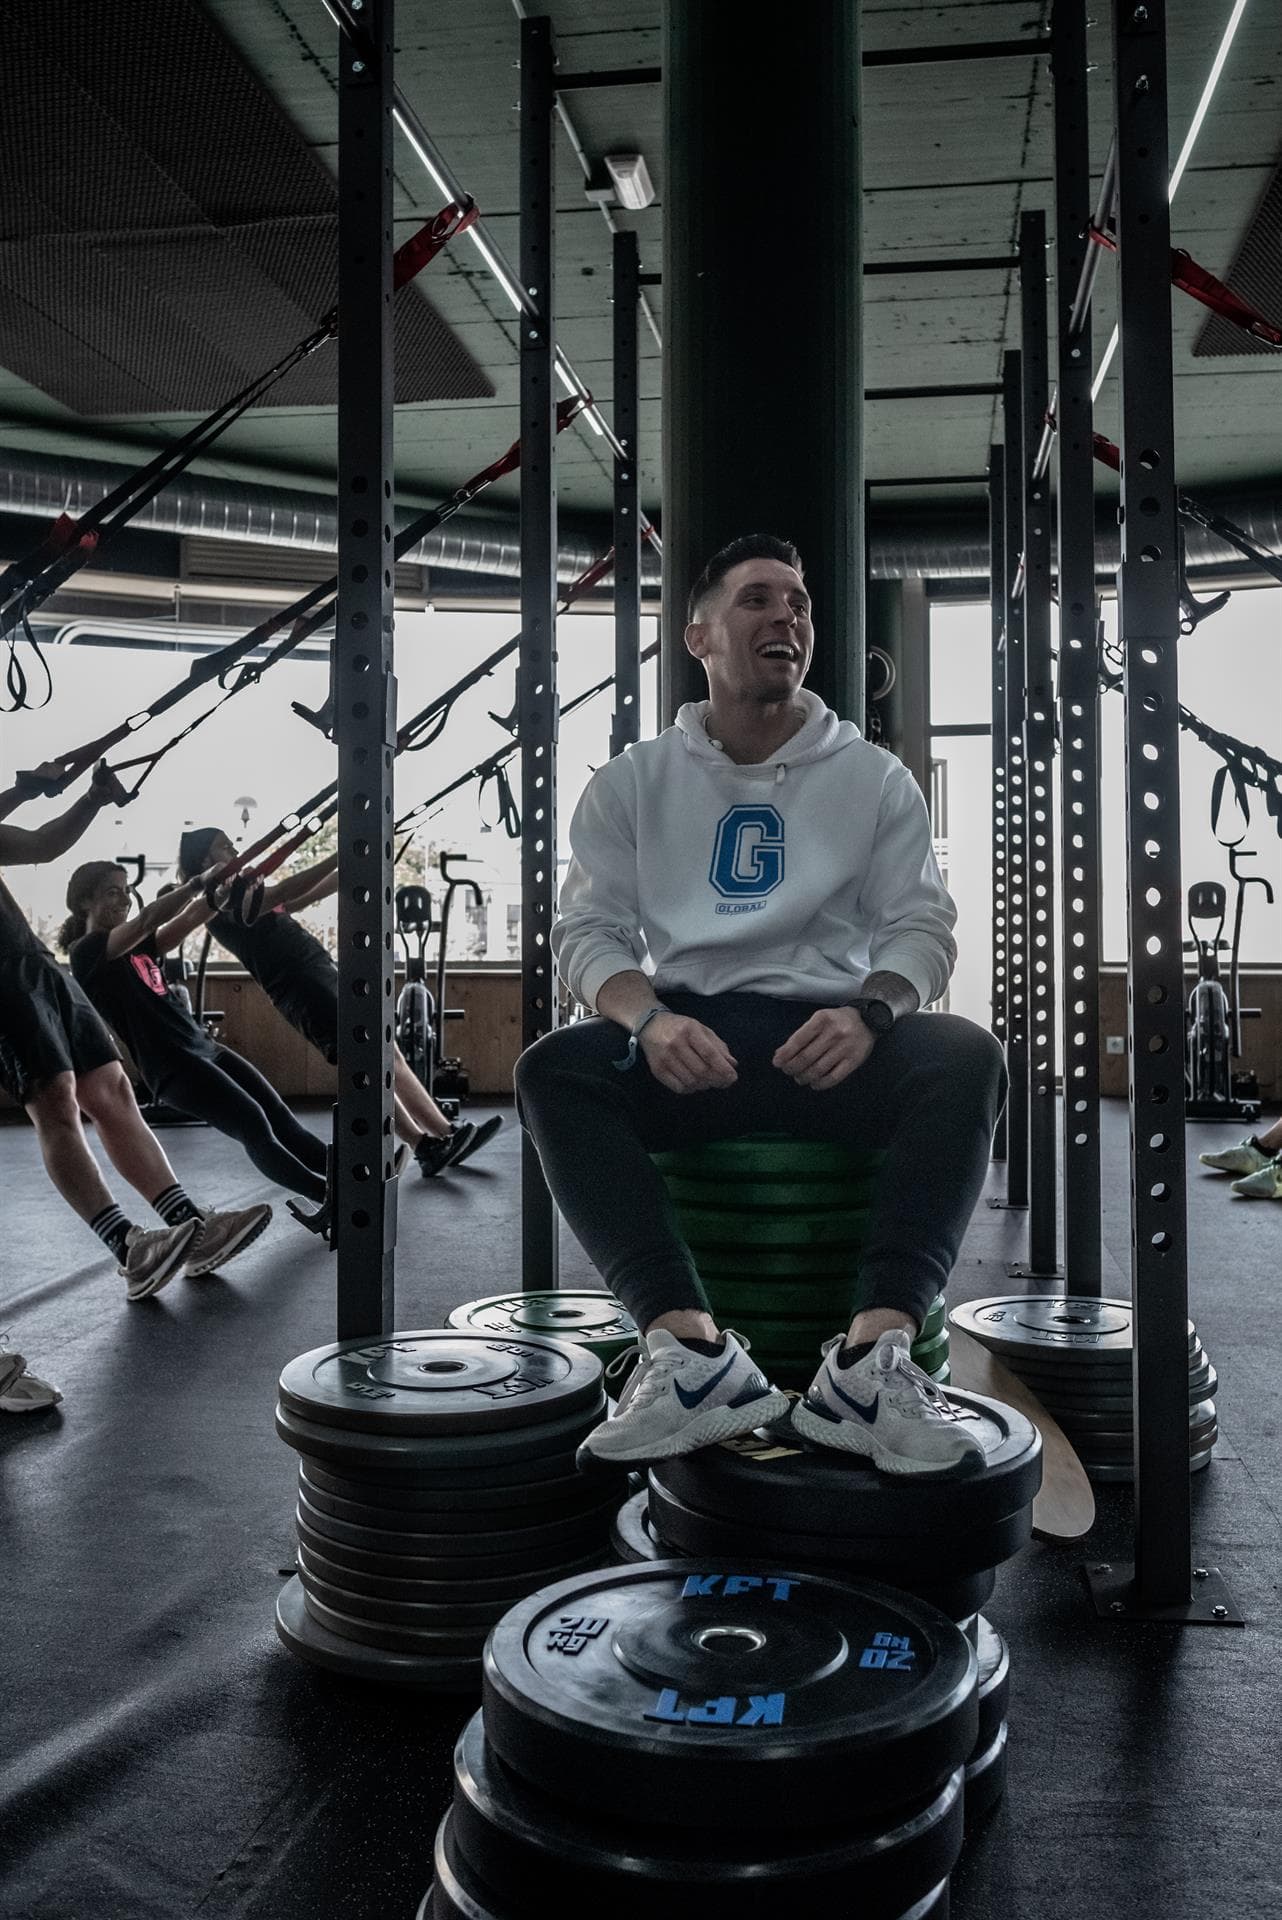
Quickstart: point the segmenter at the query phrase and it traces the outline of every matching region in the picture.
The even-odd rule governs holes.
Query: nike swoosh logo
[[[675,1379],[673,1383],[679,1401],[686,1410],[690,1410],[699,1405],[716,1386],[726,1377],[733,1367],[736,1356],[732,1353],[723,1367],[698,1389],[691,1392],[685,1391]]]
[[[867,1423],[871,1425],[876,1421],[879,1407],[879,1393],[875,1395],[870,1407],[865,1407],[856,1400],[844,1393],[834,1380],[830,1376],[829,1383],[831,1389],[842,1402],[856,1413]]]

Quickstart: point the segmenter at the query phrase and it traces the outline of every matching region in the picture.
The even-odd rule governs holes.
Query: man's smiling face
[[[765,558],[745,560],[729,570],[700,611],[700,617],[686,629],[686,643],[691,653],[702,662],[708,674],[710,695],[769,704],[789,701],[802,686],[814,650],[810,598],[799,572],[781,561]]]

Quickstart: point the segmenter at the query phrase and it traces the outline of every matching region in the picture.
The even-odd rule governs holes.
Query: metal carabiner
[[[1195,598],[1188,578],[1185,535],[1182,524],[1179,530],[1180,563],[1179,578],[1180,632],[1186,636],[1192,634],[1203,621],[1222,610],[1232,597],[1231,590],[1225,590],[1202,601]]]

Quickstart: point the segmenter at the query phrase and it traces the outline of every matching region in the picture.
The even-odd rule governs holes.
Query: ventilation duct
[[[186,474],[138,513],[131,525],[158,532],[334,555],[337,543],[337,513],[325,495]],[[878,578],[979,579],[989,572],[986,505],[972,499],[947,510],[917,507],[873,514],[869,530],[872,576]],[[0,463],[0,511],[50,521],[62,512],[78,517],[127,475],[122,466],[10,450]],[[454,519],[404,556],[404,563],[450,573],[483,576],[488,584],[516,581],[521,568],[517,517],[466,515]],[[1207,507],[1240,526],[1253,543],[1272,556],[1282,557],[1282,502],[1276,494],[1222,494],[1209,491],[1200,496]],[[1188,564],[1192,571],[1245,567],[1241,555],[1201,526],[1186,526]],[[1120,562],[1114,501],[1105,497],[1097,503],[1097,572],[1107,576]],[[562,534],[557,577],[568,585],[599,557],[600,548],[578,534]],[[643,542],[642,573],[647,585],[659,581],[659,557]]]
[[[872,577],[880,579],[923,577],[938,580],[987,578],[989,569],[989,536],[986,504],[970,499],[944,514],[937,509],[901,509],[894,517],[874,511],[869,526]],[[1209,511],[1235,523],[1258,549],[1271,556],[1282,557],[1282,496],[1275,494],[1232,494],[1203,490],[1196,497]],[[1250,563],[1234,548],[1197,523],[1185,522],[1186,561],[1190,573],[1227,569],[1240,574],[1252,571]],[[1120,539],[1115,496],[1096,499],[1096,575],[1110,579],[1120,564]]]
[[[330,499],[322,493],[259,486],[188,473],[170,484],[129,522],[133,529],[334,555],[337,549],[338,516]],[[62,513],[78,518],[132,471],[119,465],[10,451],[0,461],[0,511],[52,520]],[[520,574],[519,526],[516,517],[480,516],[466,510],[402,556],[402,564],[514,581]],[[557,578],[570,584],[601,556],[599,547],[562,533]],[[643,544],[643,578],[658,582],[658,556]],[[406,509],[397,516],[401,525],[413,515]]]

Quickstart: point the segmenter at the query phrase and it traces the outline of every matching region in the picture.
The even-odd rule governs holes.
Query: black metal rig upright
[[[558,1004],[556,973],[550,939],[557,898],[557,828],[556,771],[558,716],[556,633],[557,544],[553,116],[555,107],[554,58],[550,21],[543,16],[521,22],[520,273],[528,302],[520,317],[521,557],[521,641],[517,679],[518,734],[521,743],[522,1043],[526,1048],[557,1026]],[[531,1139],[522,1135],[522,1227],[523,1285],[529,1290],[555,1287],[558,1270],[558,1217]]]
[[[1097,1609],[1106,1616],[1190,1623],[1241,1624],[1215,1568],[1192,1569],[1187,1336],[1188,1282],[1178,687],[1180,561],[1174,430],[1165,0],[1114,0],[1114,47],[1121,363],[1122,547],[1117,596],[1125,710],[1132,1302],[1134,1315],[1135,1556],[1133,1570],[1116,1563],[1089,1575]]]
[[[395,688],[393,673],[392,128],[393,0],[366,0],[359,37],[340,30],[339,68],[338,599],[334,647],[335,737],[338,756],[338,1089],[333,1148],[333,1234],[337,1255],[337,1330],[340,1340],[388,1332],[393,1328],[396,1220],[392,1078],[393,1049],[392,806]]]
[[[640,738],[640,629],[641,607],[640,503],[638,464],[639,396],[638,333],[639,265],[636,233],[620,231],[613,236],[613,416],[615,433],[624,451],[614,459],[614,580],[615,688],[609,751],[612,758]]]
[[[1100,253],[1087,237],[1091,217],[1086,0],[1063,1],[1054,8],[1055,271],[1053,293],[1057,323],[1058,695],[1061,778],[1061,874],[1064,957],[1062,987],[1064,1158],[1064,1262],[1067,1292],[1095,1297],[1101,1296],[1100,1031],[1100,959],[1099,654],[1095,593],[1092,367],[1089,288],[1084,304],[1077,298]]]

